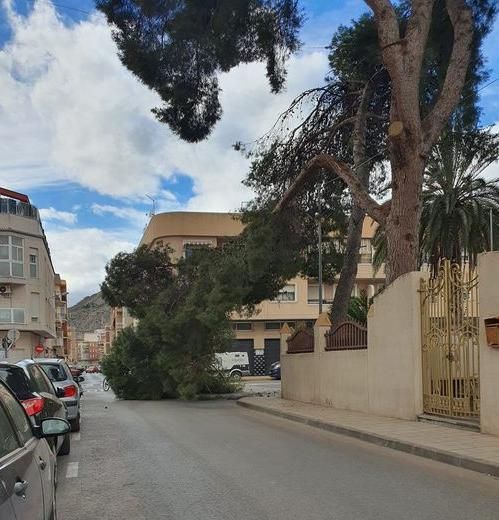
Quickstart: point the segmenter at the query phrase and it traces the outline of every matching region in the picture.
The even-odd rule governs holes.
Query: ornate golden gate
[[[423,378],[423,409],[427,413],[457,418],[478,418],[480,409],[479,384],[479,341],[478,277],[467,266],[463,268],[446,260],[442,260],[437,277],[421,281],[422,360]]]

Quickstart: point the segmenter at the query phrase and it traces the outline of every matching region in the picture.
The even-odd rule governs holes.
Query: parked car
[[[250,369],[248,356],[247,352],[226,352],[215,354],[215,361],[217,365],[217,368],[226,372],[234,379],[241,379],[242,376],[250,375]]]
[[[90,365],[84,370],[88,373],[99,373],[99,371],[98,367],[94,365]]]
[[[84,368],[82,367],[69,365],[69,368],[73,377],[77,377],[81,376],[84,371]]]
[[[0,516],[1,520],[52,520],[56,518],[56,488],[57,474],[56,457],[46,440],[68,434],[70,427],[68,422],[60,418],[44,418],[39,425],[34,425],[30,420],[25,410],[5,383],[0,381]]]
[[[48,358],[41,358],[36,360],[57,389],[58,388],[62,389],[64,394],[61,398],[68,410],[68,418],[72,431],[76,432],[80,430],[80,404],[81,392],[79,383],[85,379],[80,376],[73,377],[69,368],[64,359]]]
[[[28,415],[36,425],[40,425],[42,420],[49,417],[57,417],[66,420],[68,415],[66,407],[60,397],[64,393],[60,390],[56,390],[51,382],[41,368],[33,361],[28,359],[14,364],[4,362],[0,363],[0,377],[9,387],[24,407]],[[52,447],[56,454],[65,455],[70,454],[70,434],[52,439]]]
[[[281,367],[280,360],[276,362],[272,363],[270,367],[269,375],[274,379],[280,380],[281,378]]]

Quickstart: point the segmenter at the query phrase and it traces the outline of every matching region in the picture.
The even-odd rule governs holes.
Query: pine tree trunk
[[[331,319],[333,324],[341,323],[347,318],[349,305],[356,278],[360,253],[363,223],[366,212],[360,205],[354,203],[349,220],[348,232],[344,255],[344,260],[331,309]],[[371,83],[367,82],[364,87],[361,99],[357,111],[353,134],[353,145],[352,150],[356,174],[364,190],[369,191],[369,186],[371,165],[366,162],[367,157],[366,146],[367,122],[367,113],[374,91]]]
[[[418,151],[406,149],[399,152],[398,157],[404,157],[403,164],[397,164],[398,161],[392,161],[392,196],[390,212],[386,222],[385,230],[387,241],[387,263],[385,267],[387,285],[403,274],[413,271],[418,270],[419,236],[419,228],[421,209],[421,197],[424,163]]]
[[[357,273],[362,234],[363,222],[365,217],[365,213],[363,209],[356,205],[352,209],[349,220],[347,240],[344,253],[344,260],[330,313],[331,320],[333,325],[339,324],[347,318],[349,305],[351,296],[355,282]]]

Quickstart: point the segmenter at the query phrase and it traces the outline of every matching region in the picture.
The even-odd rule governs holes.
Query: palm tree
[[[499,159],[499,136],[487,130],[464,134],[456,132],[448,133],[434,149],[428,163],[423,190],[420,230],[420,264],[427,263],[435,273],[441,258],[446,258],[458,263],[467,260],[472,266],[476,264],[477,255],[491,248],[490,241],[490,212],[492,211],[494,228],[499,232],[499,179],[487,180],[482,175],[485,169]],[[378,228],[373,243],[375,248],[374,263],[376,269],[383,263],[386,253],[386,243],[382,229]]]

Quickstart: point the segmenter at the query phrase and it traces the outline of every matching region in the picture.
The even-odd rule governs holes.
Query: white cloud
[[[325,53],[301,54],[290,61],[286,93],[271,95],[263,64],[251,64],[238,67],[221,77],[223,117],[208,140],[194,145],[182,142],[152,116],[150,109],[160,103],[158,96],[144,86],[121,65],[107,25],[102,16],[96,15],[78,24],[65,25],[48,2],[36,1],[28,17],[11,15],[8,22],[12,30],[12,38],[0,51],[0,184],[24,191],[57,183],[73,183],[128,203],[94,205],[94,210],[104,215],[112,214],[124,219],[123,230],[113,231],[90,228],[58,228],[49,222],[72,224],[71,212],[64,216],[52,207],[46,208],[44,219],[48,221],[47,234],[57,271],[68,279],[71,301],[97,290],[104,277],[104,266],[117,251],[134,248],[139,241],[145,216],[131,202],[149,209],[152,203],[144,194],[154,197],[157,212],[183,209],[203,211],[223,211],[236,209],[252,195],[241,183],[250,162],[231,148],[235,141],[250,142],[265,133],[294,96],[306,88],[319,84],[328,69]],[[179,174],[189,175],[193,182],[194,198],[182,205],[173,192],[161,189],[161,179],[175,180]],[[76,212],[82,209],[77,205],[71,209]]]
[[[98,291],[105,274],[105,265],[115,254],[121,251],[132,251],[136,246],[141,233],[131,234],[129,230],[123,231],[106,231],[94,228],[71,229],[63,228],[47,228],[46,233],[50,245],[53,261],[57,272],[68,281],[68,288],[71,304],[75,304],[82,298],[87,295]]]
[[[97,215],[103,216],[107,214],[110,214],[122,219],[128,220],[133,224],[142,226],[146,224],[148,220],[147,214],[143,211],[138,210],[132,207],[124,206],[119,207],[111,205],[103,205],[95,203],[91,206],[92,212]]]
[[[297,93],[321,81],[327,69],[326,56],[322,53],[301,55],[290,60],[287,92],[278,96],[270,94],[262,63],[241,66],[221,77],[223,118],[207,141],[194,145],[182,142],[152,116],[150,109],[160,103],[158,96],[144,86],[120,64],[108,25],[99,14],[79,24],[65,26],[48,2],[36,2],[29,17],[11,17],[12,39],[0,52],[0,176],[4,184],[23,190],[62,181],[72,181],[107,195],[139,199],[145,192],[158,198],[161,178],[172,178],[180,172],[193,177],[195,197],[189,204],[189,209],[222,211],[236,208],[252,195],[241,184],[250,163],[230,147],[236,140],[252,141],[270,128],[276,117]]]
[[[74,213],[63,211],[59,211],[52,207],[47,208],[43,208],[39,209],[40,216],[43,221],[57,221],[61,222],[65,224],[75,224],[77,220],[77,215]]]

